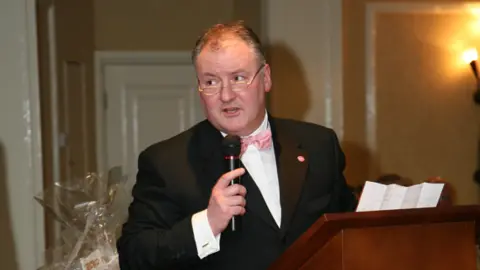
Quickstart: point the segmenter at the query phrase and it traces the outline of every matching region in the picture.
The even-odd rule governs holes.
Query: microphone
[[[223,139],[222,144],[222,148],[225,160],[226,167],[228,171],[232,171],[240,167],[240,160],[239,158],[241,150],[241,141],[239,136],[228,135]],[[232,231],[239,231],[241,228],[241,216],[233,216],[231,220],[230,225]],[[236,179],[232,179],[230,185],[237,184],[241,184],[241,178],[237,177]]]

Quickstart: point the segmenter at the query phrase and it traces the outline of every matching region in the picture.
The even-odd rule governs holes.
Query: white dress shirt
[[[276,163],[276,159],[273,146],[269,149],[260,150],[250,144],[247,149],[241,156],[241,161],[259,189],[274,219],[279,227],[281,223],[281,211],[279,185]],[[207,208],[193,215],[192,221],[193,232],[199,258],[202,259],[220,250],[220,238],[221,234],[214,236],[207,217]],[[268,121],[268,116],[266,111],[264,119],[260,127],[251,134],[252,137],[260,132],[270,128]],[[227,135],[222,132],[223,137]]]

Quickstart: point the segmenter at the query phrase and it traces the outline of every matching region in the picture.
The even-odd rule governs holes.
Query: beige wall
[[[284,117],[304,120],[315,123],[327,125],[335,128],[341,133],[341,104],[341,53],[340,30],[341,7],[339,1],[327,0],[307,0],[301,1],[301,6],[297,1],[283,0],[266,0],[266,35],[269,42],[268,46],[269,60],[272,66],[273,82],[273,89],[270,95],[271,109],[274,115]]]
[[[472,99],[475,82],[467,64],[461,62],[462,51],[479,43],[478,34],[469,26],[477,20],[459,1],[449,1],[458,5],[443,5],[444,12],[434,12],[435,8],[442,7],[439,1],[414,1],[396,4],[397,1],[343,1],[344,57],[344,143],[350,165],[348,173],[352,182],[360,182],[364,179],[370,179],[385,173],[398,173],[419,183],[432,176],[440,176],[453,183],[458,195],[458,204],[478,203],[478,189],[472,178],[476,165],[479,128],[477,109]],[[369,24],[369,11],[373,20]],[[381,5],[374,6],[374,2]]]
[[[261,34],[261,20],[259,16],[261,1],[251,0],[213,0],[201,1],[181,0],[169,1],[147,0],[103,0],[95,2],[96,44],[96,50],[185,50],[190,50],[193,46],[197,37],[202,30],[218,22],[222,22],[240,18],[244,20]]]

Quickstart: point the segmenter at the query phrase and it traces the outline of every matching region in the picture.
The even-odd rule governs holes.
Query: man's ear
[[[265,64],[265,66],[263,69],[263,80],[265,92],[269,92],[271,89],[272,85],[271,74],[271,70],[269,64]]]

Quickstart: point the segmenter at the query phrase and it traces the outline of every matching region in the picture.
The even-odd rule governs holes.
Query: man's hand
[[[215,236],[223,232],[228,225],[232,217],[238,215],[244,215],[246,202],[245,200],[246,190],[244,186],[238,184],[230,185],[230,181],[246,173],[244,168],[240,168],[223,174],[213,188],[212,191],[207,210],[207,215],[209,223],[213,233]]]

